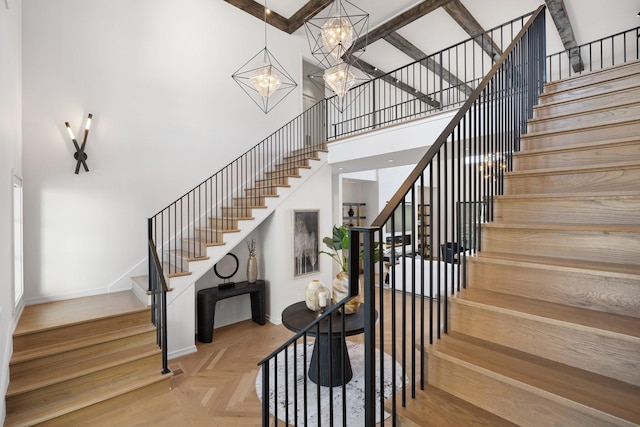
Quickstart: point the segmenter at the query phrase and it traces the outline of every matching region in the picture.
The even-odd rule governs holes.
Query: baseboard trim
[[[185,348],[173,351],[169,353],[168,354],[168,359],[170,360],[183,356],[197,352],[197,347],[194,345]]]

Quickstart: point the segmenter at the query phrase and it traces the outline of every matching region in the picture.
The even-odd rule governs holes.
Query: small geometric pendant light
[[[261,109],[266,114],[282,101],[285,97],[295,89],[297,85],[291,76],[284,69],[267,47],[267,5],[265,0],[265,15],[264,19],[265,27],[265,47],[250,59],[231,76],[245,92]]]

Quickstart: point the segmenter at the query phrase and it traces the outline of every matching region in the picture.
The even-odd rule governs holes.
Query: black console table
[[[237,283],[232,287],[221,289],[217,287],[208,288],[198,291],[197,296],[197,311],[198,341],[204,343],[209,343],[213,341],[213,331],[216,303],[220,300],[244,294],[250,294],[251,304],[252,320],[261,325],[265,325],[265,283],[262,279],[254,283],[242,282]]]

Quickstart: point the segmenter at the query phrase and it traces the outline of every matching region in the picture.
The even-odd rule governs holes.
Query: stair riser
[[[505,175],[505,194],[535,194],[544,193],[548,194],[563,193],[579,193],[635,190],[640,188],[640,165],[636,168],[622,168],[614,170],[603,170],[577,173],[535,174],[531,175],[509,174]]]
[[[640,104],[635,104],[630,106],[625,106],[613,109],[609,109],[564,117],[548,119],[537,121],[530,121],[527,127],[529,133],[538,132],[565,131],[566,130],[580,129],[586,126],[592,126],[623,122],[630,120],[634,120],[640,117]]]
[[[256,207],[261,207],[266,206],[266,203],[264,197],[251,197],[247,198],[234,198],[233,203],[233,207],[247,208]]]
[[[200,243],[196,243],[192,240],[187,239],[183,239],[181,243],[183,251],[186,251],[190,253],[190,256],[196,257],[207,256],[207,246]],[[185,267],[189,267],[186,264]]]
[[[289,177],[283,176],[274,176],[272,177],[268,177],[264,179],[256,180],[255,187],[260,188],[268,187],[272,186],[281,185],[289,185]]]
[[[516,381],[506,379],[486,373],[456,359],[443,358],[433,354],[428,354],[427,358],[428,374],[428,382],[433,385],[453,395],[468,401],[477,406],[519,425],[532,427],[558,425],[569,427],[600,427],[604,425],[617,426],[629,426],[629,424],[618,420],[590,408],[566,403],[559,397],[549,394],[540,393]]]
[[[538,134],[522,135],[521,139],[523,150],[533,150],[551,148],[557,148],[604,141],[612,139],[636,137],[640,134],[640,121],[636,121],[607,126],[590,127],[568,131],[554,132],[546,134]]]
[[[223,237],[225,233],[215,230],[210,229],[208,230],[195,230],[195,239],[200,241],[209,243],[214,242],[222,242],[224,241]]]
[[[482,250],[493,252],[553,257],[599,262],[606,262],[622,264],[640,265],[640,235],[636,233],[625,232],[580,231],[553,229],[542,229],[526,230],[518,228],[495,228],[483,227],[482,234]]]
[[[278,171],[289,171],[300,168],[300,167],[307,168],[309,167],[309,159],[294,159],[286,162],[286,160],[282,163],[276,165],[274,169]]]
[[[606,94],[602,96],[587,97],[580,99],[572,99],[571,102],[564,102],[557,104],[553,104],[549,105],[541,104],[534,108],[534,118],[539,119],[554,117],[561,115],[580,113],[597,109],[612,108],[625,104],[635,102],[640,98],[640,86],[635,86],[611,95]]]
[[[562,218],[562,223],[583,224],[640,224],[640,196],[621,196],[617,198],[592,198],[586,199],[564,198],[541,198],[521,199],[497,198],[494,207],[495,220],[505,223],[553,224],[558,222],[558,218]]]
[[[226,230],[233,230],[238,229],[238,220],[234,219],[226,218],[209,218],[209,228],[223,231]]]
[[[486,290],[556,303],[628,316],[640,317],[640,312],[637,308],[640,304],[640,278],[607,276],[606,273],[600,274],[589,273],[587,269],[580,272],[564,269],[555,269],[550,266],[510,265],[488,260],[481,260],[471,257],[468,264],[469,277],[468,282],[470,288]]]
[[[6,398],[7,412],[20,412],[32,407],[36,407],[44,403],[76,396],[90,390],[94,390],[99,387],[137,374],[138,372],[157,367],[159,372],[162,365],[160,353],[155,355],[145,357],[107,369],[101,370],[85,376],[71,380],[38,389],[34,391],[11,397]]]
[[[637,82],[637,76],[640,71],[640,63],[636,62],[600,72],[590,73],[574,78],[545,84],[545,93],[550,95],[556,92],[564,92],[572,90],[587,90],[602,87],[602,91],[607,92],[613,89],[617,83],[628,81],[633,81]]]
[[[297,167],[296,169],[288,169],[284,171],[274,171],[266,172],[265,174],[265,178],[268,179],[274,179],[294,177],[299,177],[298,171]]]
[[[476,303],[472,304],[458,299],[452,299],[451,318],[451,330],[459,332],[511,348],[633,384],[640,385],[640,339],[606,334],[594,329],[588,329],[574,324],[541,318],[514,311],[507,312],[495,307]],[[612,361],[624,361],[624,363],[612,363]]]
[[[121,409],[133,402],[149,401],[157,397],[170,391],[170,375],[166,375],[166,379],[152,383],[146,386],[81,409],[75,411],[56,418],[47,422],[47,427],[61,427],[91,425],[125,425],[131,422],[128,413],[122,413]]]
[[[640,161],[640,140],[634,144],[616,144],[564,151],[538,152],[534,154],[523,153],[514,155],[514,170],[527,170],[576,166],[583,166],[615,163],[619,162]]]
[[[253,216],[252,212],[252,208],[232,207],[223,207],[222,209],[222,213],[224,216],[237,217],[251,217]]]
[[[245,193],[247,197],[262,196],[276,196],[277,194],[277,188],[273,187],[269,187],[267,188],[255,188],[247,189],[246,188]]]
[[[99,319],[54,329],[41,331],[26,335],[14,336],[13,342],[14,352],[18,352],[57,344],[71,339],[76,340],[83,337],[87,337],[116,330],[138,325],[142,322],[151,322],[150,310],[143,310],[141,311],[104,319]]]
[[[50,371],[52,367],[73,365],[75,361],[80,361],[97,355],[106,353],[115,349],[121,350],[125,350],[129,348],[136,348],[147,345],[155,345],[156,339],[156,333],[154,329],[150,329],[148,332],[124,337],[116,340],[104,342],[98,344],[69,351],[65,351],[48,356],[13,364],[10,367],[10,376],[12,382],[21,381],[31,381],[40,377],[42,372]]]

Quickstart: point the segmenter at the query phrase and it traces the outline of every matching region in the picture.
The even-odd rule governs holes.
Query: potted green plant
[[[320,253],[330,256],[333,260],[337,262],[341,270],[333,281],[332,286],[332,297],[334,304],[348,296],[348,282],[349,266],[348,253],[350,245],[349,229],[343,225],[334,225],[331,236],[324,237],[322,241],[330,251],[321,250]],[[356,311],[360,304],[360,300],[354,299],[345,306],[345,313],[350,314]],[[379,250],[376,243],[374,258],[376,262],[379,258]],[[361,260],[364,254],[361,250],[359,256]]]

